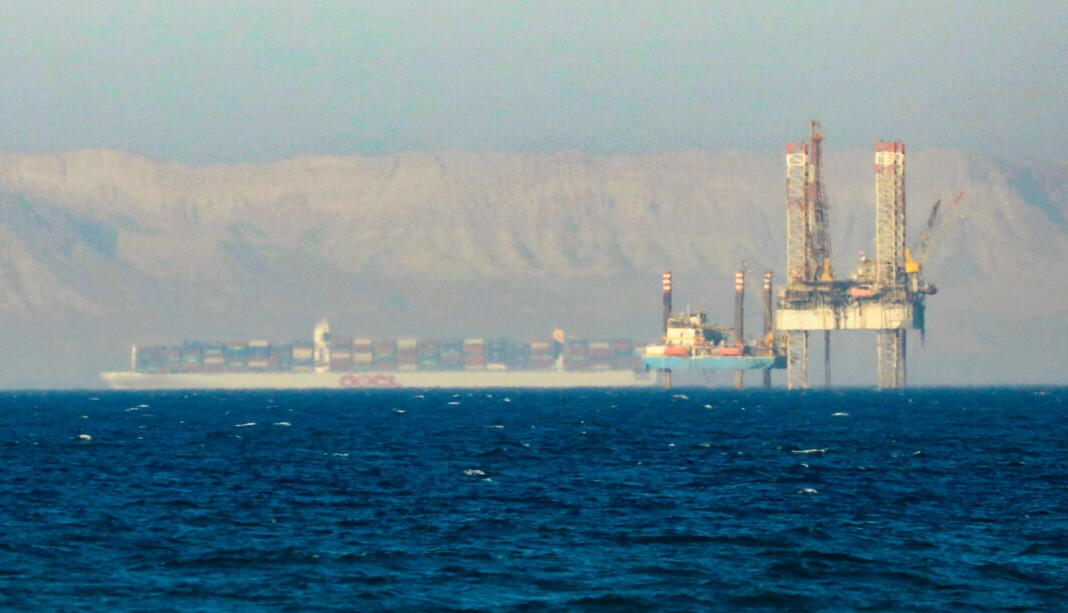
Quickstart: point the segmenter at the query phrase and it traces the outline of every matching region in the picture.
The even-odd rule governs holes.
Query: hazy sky
[[[0,9],[0,149],[29,151],[108,147],[184,161],[269,160],[300,152],[359,153],[434,148],[541,151],[568,148],[605,152],[695,148],[779,150],[786,141],[802,139],[809,118],[822,119],[828,147],[870,146],[877,139],[903,139],[912,149],[932,147],[982,149],[1010,158],[1068,159],[1068,2],[980,1],[851,2],[565,1],[382,0],[378,2],[5,0]]]

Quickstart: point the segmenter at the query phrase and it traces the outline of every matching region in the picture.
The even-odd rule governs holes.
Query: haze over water
[[[829,148],[868,147],[876,140],[904,140],[911,147],[984,151],[1012,159],[1064,159],[1068,89],[1068,6],[1061,2],[902,1],[879,7],[844,2],[734,3],[669,0],[657,3],[588,0],[524,3],[465,0],[438,5],[412,0],[337,3],[139,2],[106,1],[76,6],[58,0],[12,0],[0,8],[0,67],[10,90],[0,101],[0,150],[35,151],[110,148],[185,162],[265,161],[301,153],[338,154],[430,150],[639,152],[694,149],[780,150],[810,118],[824,119]]]

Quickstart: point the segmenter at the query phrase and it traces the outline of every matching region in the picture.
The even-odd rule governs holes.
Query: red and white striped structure
[[[735,293],[734,334],[734,341],[736,346],[743,347],[745,343],[744,338],[744,294],[745,274],[743,270],[738,270],[735,274]],[[744,383],[743,376],[745,371],[739,370],[734,371],[734,385],[735,389],[742,389]]]
[[[668,325],[668,321],[670,317],[672,308],[672,286],[671,288],[672,275],[670,271],[665,271],[662,276],[663,301],[662,320],[662,331],[666,334]]]

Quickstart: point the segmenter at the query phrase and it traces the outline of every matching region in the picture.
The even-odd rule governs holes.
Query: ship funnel
[[[763,332],[764,344],[769,351],[774,349],[773,321],[772,300],[772,271],[765,271],[764,277],[763,296]],[[771,369],[763,369],[763,387],[768,390],[771,386]]]
[[[735,306],[734,328],[736,344],[744,344],[744,292],[745,272],[740,270],[735,273],[735,293],[736,291]]]
[[[672,289],[671,284],[672,276],[670,271],[665,271],[662,276],[663,304],[662,317],[663,331],[666,335],[668,323],[672,309]]]
[[[744,271],[740,270],[735,272],[735,302],[734,325],[734,340],[736,346],[742,348],[743,352],[745,344],[744,337],[744,291],[745,275]],[[744,370],[735,370],[734,375],[734,385],[735,389],[742,389],[744,385]]]
[[[765,271],[764,277],[763,296],[764,323],[763,328],[763,332],[766,338],[768,334],[772,332],[773,328],[772,309],[772,271]]]

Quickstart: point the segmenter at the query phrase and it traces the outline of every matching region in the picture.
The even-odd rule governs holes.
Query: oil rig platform
[[[940,202],[936,202],[914,255],[906,246],[905,149],[902,142],[878,142],[875,146],[875,259],[862,256],[848,279],[838,279],[832,270],[828,207],[821,180],[821,123],[812,121],[809,141],[786,145],[787,283],[779,289],[774,321],[786,354],[788,388],[808,388],[809,332],[824,331],[824,384],[830,386],[830,332],[842,330],[875,330],[878,371],[877,385],[879,389],[900,388],[906,384],[906,330],[925,330],[925,298],[936,293],[938,288],[922,279],[922,268],[949,215],[938,216]],[[952,204],[958,206],[963,191]]]
[[[926,297],[937,293],[937,287],[925,281],[921,273],[932,248],[950,216],[936,201],[919,242],[910,250],[906,245],[905,148],[902,142],[878,142],[875,146],[875,259],[862,255],[849,278],[837,278],[831,266],[830,211],[822,185],[822,133],[819,121],[811,121],[809,140],[786,145],[787,277],[772,308],[772,274],[769,270],[764,276],[764,335],[760,340],[747,342],[744,336],[744,270],[736,273],[735,321],[733,329],[709,324],[703,311],[674,313],[671,307],[671,272],[663,273],[663,343],[647,346],[640,357],[646,368],[658,370],[664,389],[670,388],[672,371],[735,370],[734,388],[742,389],[744,370],[762,369],[765,388],[771,385],[771,369],[786,368],[788,389],[803,389],[809,387],[809,332],[823,331],[824,385],[831,386],[831,331],[864,330],[875,331],[878,370],[877,387],[884,390],[906,386],[906,331],[912,328],[924,333]],[[963,195],[962,191],[948,208],[956,209]]]

